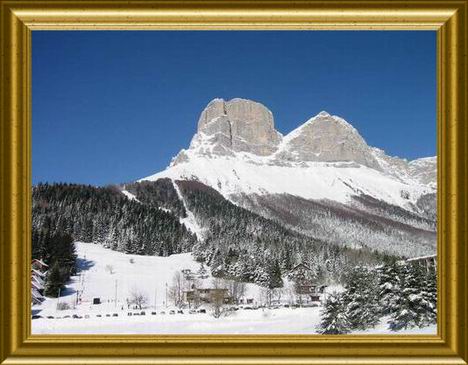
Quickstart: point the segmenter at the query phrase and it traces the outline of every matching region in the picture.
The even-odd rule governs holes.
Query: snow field
[[[353,195],[358,195],[359,191],[392,204],[410,209],[409,203],[413,203],[423,194],[433,191],[429,188],[412,182],[407,184],[371,168],[343,163],[310,162],[299,166],[279,166],[249,162],[242,158],[217,157],[205,158],[191,155],[189,162],[180,163],[154,175],[139,180],[147,180],[154,181],[161,178],[182,179],[192,179],[196,176],[199,181],[217,190],[228,199],[230,195],[243,193],[250,194],[280,194],[284,193],[315,200],[326,199],[343,203],[347,203]],[[406,191],[410,194],[408,200],[402,197],[401,191]]]
[[[259,309],[253,310],[241,309],[216,319],[209,314],[209,307],[206,313],[189,314],[188,309],[183,309],[184,314],[168,314],[175,308],[170,304],[166,306],[166,283],[170,286],[175,272],[184,269],[190,269],[195,272],[201,267],[192,257],[190,253],[179,254],[165,257],[130,255],[108,249],[98,244],[77,242],[76,246],[81,274],[73,277],[59,299],[47,298],[45,302],[32,308],[33,313],[45,317],[32,320],[32,334],[39,334],[316,334],[320,323],[320,307],[298,308]],[[129,311],[133,314],[142,312],[136,309],[127,309],[126,299],[134,288],[144,292],[148,298],[147,308],[143,309],[146,315],[128,316]],[[421,329],[417,328],[399,332],[395,334],[436,334],[436,325]],[[261,287],[254,284],[247,284],[246,297],[261,299]],[[365,332],[356,332],[356,334],[389,334],[384,318],[376,328]],[[72,309],[66,310],[57,310],[57,301],[68,304]],[[99,305],[92,305],[92,299],[98,296],[103,303]],[[76,304],[76,291],[82,291],[80,303]],[[62,318],[74,314],[83,318]],[[340,287],[329,287],[330,291],[343,289]],[[53,315],[54,319],[45,318]],[[117,296],[117,304],[113,301]],[[114,313],[119,316],[113,318]]]

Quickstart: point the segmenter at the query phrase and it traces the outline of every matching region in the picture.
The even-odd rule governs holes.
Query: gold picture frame
[[[158,1],[60,0],[56,1],[0,0],[1,29],[1,55],[0,202],[1,206],[0,255],[0,364],[282,364],[468,364],[467,251],[467,172],[467,90],[467,30],[468,0],[358,1],[352,0],[330,1],[210,1]],[[96,29],[218,29],[237,30],[252,29],[311,30],[315,29],[384,30],[437,30],[438,125],[437,130],[438,178],[438,274],[439,294],[437,335],[354,336],[258,335],[252,336],[216,335],[192,336],[104,335],[31,335],[30,281],[31,175],[31,30],[73,30]]]

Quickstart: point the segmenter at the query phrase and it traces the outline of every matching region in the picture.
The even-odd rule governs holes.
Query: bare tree
[[[213,278],[213,287],[211,291],[209,300],[211,305],[212,313],[215,318],[219,318],[223,311],[223,307],[225,303],[225,297],[227,290],[227,285],[223,280],[218,278]]]
[[[233,280],[229,280],[228,283],[229,296],[231,297],[234,302],[234,303],[239,304],[241,297],[245,295],[246,288],[246,284],[238,281]]]
[[[282,290],[283,294],[287,299],[289,303],[289,305],[293,305],[295,301],[295,290],[294,286],[292,282],[288,281],[289,282],[286,282],[284,286],[281,290]]]
[[[130,303],[135,304],[140,309],[142,309],[142,306],[148,302],[148,298],[147,295],[138,288],[133,288],[130,293]]]
[[[168,293],[169,297],[174,303],[174,305],[180,308],[184,305],[184,299],[183,295],[185,288],[186,290],[187,283],[182,274],[178,271],[176,271],[173,277],[172,285],[169,287],[169,291]]]

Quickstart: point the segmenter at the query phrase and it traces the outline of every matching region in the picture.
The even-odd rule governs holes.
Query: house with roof
[[[49,266],[42,261],[43,260],[33,259],[31,265],[31,299],[33,304],[38,304],[42,303],[45,299],[43,293],[44,293],[46,276]]]
[[[202,280],[191,284],[189,289],[184,291],[184,301],[190,305],[188,306],[204,304],[208,304],[212,303],[215,298],[222,298],[222,301],[226,304],[232,304],[232,298],[229,294],[229,290],[227,288],[217,287],[209,280]]]
[[[327,286],[319,283],[313,270],[305,263],[300,263],[292,268],[288,274],[288,278],[294,283],[294,289],[296,296],[296,300],[297,304],[301,304],[313,302],[319,302],[323,295]]]

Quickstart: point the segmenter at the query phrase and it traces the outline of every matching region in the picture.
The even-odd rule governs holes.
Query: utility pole
[[[56,311],[58,311],[60,300],[61,289],[59,286],[58,292],[58,296],[57,300]]]
[[[156,310],[156,306],[157,292],[157,287],[155,287],[154,298],[154,307]]]
[[[117,288],[118,282],[116,278],[115,283],[115,296],[114,300],[115,304],[115,308],[117,305]]]

